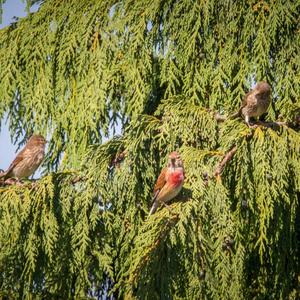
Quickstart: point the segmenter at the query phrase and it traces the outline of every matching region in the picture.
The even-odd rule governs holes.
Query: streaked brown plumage
[[[6,179],[11,177],[15,177],[19,179],[28,177],[32,175],[37,169],[41,163],[44,157],[45,153],[45,148],[46,142],[45,138],[41,135],[32,135],[23,149],[18,153],[16,157],[5,172],[0,174],[0,179]]]
[[[249,92],[245,95],[241,106],[239,110],[236,114],[232,115],[232,117],[235,117],[243,115],[245,118],[246,123],[250,126],[250,118],[253,117],[258,117],[260,116],[267,111],[271,101],[270,98],[271,93],[271,89],[270,85],[266,82],[265,81],[261,81]]]

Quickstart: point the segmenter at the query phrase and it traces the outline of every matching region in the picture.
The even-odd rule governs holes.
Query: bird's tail
[[[242,111],[240,108],[238,111],[228,116],[226,116],[222,115],[217,112],[214,116],[216,121],[219,122],[223,122],[227,120],[227,119],[231,120],[242,116]]]
[[[156,199],[153,204],[149,213],[149,216],[155,213],[159,205],[158,201]]]

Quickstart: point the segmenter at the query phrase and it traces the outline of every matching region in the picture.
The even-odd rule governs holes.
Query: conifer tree
[[[43,176],[35,182],[25,180],[20,184],[0,184],[0,296],[12,299],[77,299],[81,298],[156,299],[300,299],[300,147],[299,121],[300,109],[300,26],[300,4],[298,0],[201,1],[181,0],[125,1],[99,0],[45,0],[40,2],[39,10],[0,31],[0,118],[7,114],[11,136],[22,143],[34,132],[42,134],[50,140],[43,166]],[[161,206],[154,215],[148,216],[154,184],[170,152],[179,151],[184,163],[186,176],[183,190],[170,204],[170,210]],[[228,116],[238,109],[246,92],[259,80],[265,80],[272,86],[272,103],[262,123],[255,128],[249,128],[241,118],[220,122],[218,116]],[[114,134],[119,126],[122,134]]]

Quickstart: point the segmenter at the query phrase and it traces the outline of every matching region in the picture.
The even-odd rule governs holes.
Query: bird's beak
[[[174,158],[172,158],[171,161],[172,168],[175,169],[175,165],[176,159]]]

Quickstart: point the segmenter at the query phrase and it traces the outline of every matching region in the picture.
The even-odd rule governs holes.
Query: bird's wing
[[[27,152],[30,152],[29,149],[25,148],[23,149],[18,153],[16,157],[12,162],[9,167],[6,171],[5,174],[0,174],[2,175],[1,177],[8,175],[9,175],[10,171],[20,162],[27,156]]]
[[[159,205],[158,201],[156,201],[157,197],[161,190],[164,186],[166,183],[166,173],[168,168],[167,167],[163,169],[162,170],[158,178],[154,187],[153,193],[153,197],[152,204],[149,215],[153,214],[157,209]]]
[[[249,91],[243,98],[242,103],[240,108],[242,108],[246,106],[247,106],[248,102],[248,100],[250,96],[252,93],[252,91]]]
[[[154,195],[153,199],[155,200],[161,189],[162,189],[166,182],[166,173],[168,169],[167,167],[163,169],[162,170],[158,178],[154,187],[153,195],[154,193]]]
[[[252,91],[250,91],[250,92],[246,94],[243,102],[244,103],[246,104],[242,107],[246,106],[251,107],[255,107],[253,106],[257,105],[257,99],[255,93]]]
[[[242,109],[246,106],[247,106],[248,103],[247,102],[248,98],[252,91],[248,92],[243,98],[242,103],[238,111],[234,113],[229,116],[229,119],[233,119],[241,116],[242,114]]]

